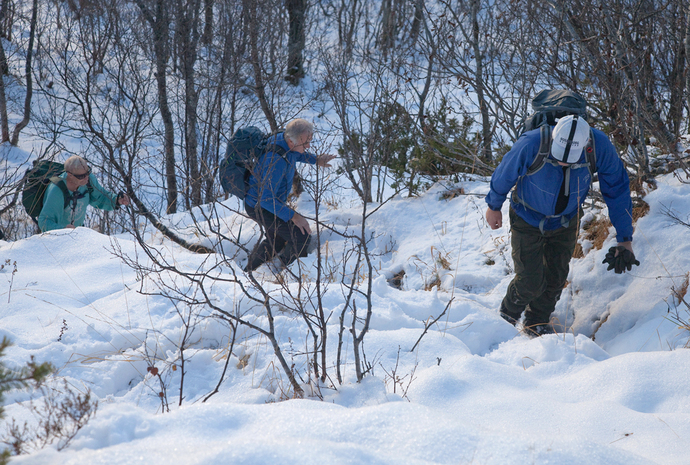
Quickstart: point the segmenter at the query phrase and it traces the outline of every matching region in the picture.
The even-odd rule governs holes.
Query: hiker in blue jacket
[[[130,199],[124,192],[117,195],[103,189],[91,171],[86,160],[81,157],[75,155],[68,158],[64,165],[65,171],[60,177],[66,185],[70,198],[66,199],[60,186],[51,183],[44,194],[43,207],[38,217],[38,224],[42,232],[66,228],[71,229],[83,225],[86,211],[88,205],[104,210],[111,211],[122,205],[129,205]]]
[[[282,265],[286,267],[299,257],[306,256],[310,239],[311,229],[307,220],[287,205],[287,199],[291,190],[297,162],[313,164],[323,167],[330,167],[330,161],[336,157],[332,155],[316,155],[306,152],[310,147],[314,130],[311,123],[303,119],[295,119],[288,123],[284,133],[279,133],[269,139],[267,152],[259,158],[249,179],[249,188],[245,197],[245,210],[250,217],[262,226],[265,238],[250,254],[245,271],[252,271],[278,254]],[[284,156],[270,149],[271,145],[277,145],[288,151]]]
[[[632,250],[632,205],[627,172],[613,145],[603,132],[589,127],[584,118],[576,116],[567,116],[560,119],[553,129],[550,153],[542,168],[530,175],[526,175],[540,148],[541,137],[540,128],[524,133],[504,157],[492,176],[487,202],[486,218],[490,227],[496,229],[502,226],[501,207],[514,186],[510,201],[511,246],[516,275],[508,287],[500,309],[501,316],[514,326],[525,313],[524,327],[532,333],[541,334],[553,332],[550,317],[561,294],[569,272],[569,265],[577,240],[581,207],[588,193],[592,179],[585,152],[590,136],[594,137],[596,165],[601,193],[608,207],[610,219],[616,230],[618,246],[611,250],[605,262],[618,273],[631,269],[633,264],[639,265]]]

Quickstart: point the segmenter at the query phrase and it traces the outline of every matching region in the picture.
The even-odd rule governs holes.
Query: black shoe
[[[499,315],[506,321],[512,325],[515,326],[520,318],[523,312],[520,312],[516,315],[508,310],[503,301],[499,310]]]
[[[548,323],[533,323],[526,320],[523,325],[523,329],[526,334],[531,337],[538,337],[549,334],[555,334],[553,327]]]
[[[507,314],[502,311],[499,311],[500,316],[506,321],[509,323],[514,326],[517,324],[519,317],[517,319]]]

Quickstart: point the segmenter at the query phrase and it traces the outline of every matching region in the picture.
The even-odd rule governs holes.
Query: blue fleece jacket
[[[275,143],[288,151],[284,157],[270,150],[260,158],[254,168],[254,172],[249,179],[249,188],[245,198],[246,204],[251,207],[255,207],[260,198],[261,207],[287,222],[293,217],[295,212],[287,205],[287,199],[291,190],[297,162],[316,164],[316,156],[309,153],[301,153],[294,151],[290,151],[282,132],[270,138],[268,142],[269,146]]]
[[[555,214],[556,204],[564,176],[562,168],[548,163],[540,170],[529,176],[524,176],[539,150],[540,142],[540,130],[536,129],[525,133],[520,137],[495,170],[490,183],[490,191],[485,200],[491,210],[500,210],[510,190],[516,185],[516,195],[537,211],[532,210],[517,202],[511,197],[511,205],[517,214],[532,226],[538,227],[542,219],[546,216]],[[594,137],[597,159],[596,163],[600,189],[609,210],[610,219],[616,230],[618,242],[631,241],[633,233],[632,218],[632,205],[627,172],[613,145],[605,134],[601,130],[591,129]],[[577,214],[588,193],[591,181],[588,167],[583,168],[571,169],[569,202],[562,212],[566,219],[570,219]],[[547,218],[544,224],[544,230],[553,230],[561,227],[561,218]],[[587,160],[584,151],[579,163],[583,163]]]

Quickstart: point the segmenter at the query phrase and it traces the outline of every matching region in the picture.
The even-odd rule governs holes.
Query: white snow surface
[[[329,319],[328,382],[305,387],[305,399],[284,399],[289,386],[265,337],[241,327],[220,392],[201,402],[216,386],[228,356],[229,328],[205,310],[196,321],[196,332],[187,350],[182,405],[178,407],[180,392],[179,343],[184,329],[175,306],[113,252],[147,260],[131,236],[108,237],[86,228],[55,231],[15,242],[0,242],[0,334],[14,341],[5,359],[10,365],[22,365],[32,356],[58,368],[49,385],[65,379],[74,390],[90,389],[99,402],[97,414],[62,452],[53,445],[12,459],[15,464],[542,464],[690,464],[690,352],[685,348],[690,334],[669,318],[675,313],[688,320],[688,309],[674,297],[690,270],[690,228],[670,221],[669,208],[684,220],[690,210],[690,186],[669,175],[659,179],[658,188],[646,197],[651,211],[636,224],[634,248],[641,265],[620,276],[600,263],[615,240],[612,233],[599,250],[584,241],[585,257],[572,260],[570,277],[553,317],[569,331],[531,339],[501,319],[497,308],[513,275],[506,203],[503,228],[491,231],[483,220],[487,179],[470,178],[456,184],[464,193],[446,201],[440,197],[448,188],[437,185],[419,198],[393,198],[369,219],[377,272],[373,284],[374,315],[363,347],[373,371],[356,383],[350,335],[344,341],[343,384],[337,383],[334,364],[337,338],[337,319],[344,297],[337,283],[327,283],[323,303]],[[276,316],[276,333],[288,360],[305,376],[303,349],[311,344],[303,319],[287,311]],[[181,270],[202,270],[210,263],[153,233],[146,239]],[[249,305],[229,283],[213,287],[215,306],[229,310],[238,305],[257,325],[265,322],[261,307]],[[361,209],[343,200],[341,206],[322,208],[321,219],[339,229],[361,226]],[[27,408],[32,392],[13,390],[6,398],[6,422],[32,420]],[[343,240],[324,232],[322,250],[336,260],[342,256]],[[255,231],[253,223],[229,212],[223,219],[227,230]],[[160,381],[146,370],[153,364],[160,370],[171,412],[161,412]],[[440,314],[453,297],[449,310],[423,337],[411,353],[426,324]],[[314,279],[314,253],[301,262],[307,281]],[[303,193],[297,209],[313,216],[313,202]],[[403,289],[393,288],[387,280],[404,269]],[[184,213],[168,220],[178,226],[190,220]],[[601,213],[588,209],[582,223]],[[441,285],[424,290],[436,275]],[[228,273],[232,264],[211,273]],[[393,369],[401,382],[392,382]]]

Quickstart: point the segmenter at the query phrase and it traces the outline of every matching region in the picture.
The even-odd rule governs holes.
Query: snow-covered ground
[[[320,396],[308,385],[306,399],[283,399],[289,387],[266,338],[241,326],[232,354],[228,354],[230,328],[206,310],[199,314],[186,356],[183,401],[179,407],[180,379],[179,341],[183,338],[185,307],[156,294],[152,281],[132,270],[113,252],[148,261],[131,236],[108,237],[85,228],[47,233],[16,242],[0,242],[0,334],[14,341],[5,361],[19,365],[34,357],[58,367],[52,387],[64,378],[76,391],[90,389],[99,401],[97,414],[62,452],[52,446],[11,460],[17,464],[261,464],[304,463],[411,464],[434,463],[473,464],[687,464],[690,447],[690,351],[684,349],[690,334],[671,320],[676,313],[687,321],[688,309],[672,293],[682,287],[690,270],[690,229],[669,219],[669,209],[685,220],[690,210],[690,187],[670,175],[660,178],[658,189],[646,196],[651,211],[636,224],[633,248],[642,265],[623,275],[616,275],[600,263],[614,240],[612,233],[599,250],[584,242],[585,257],[573,260],[568,283],[553,317],[568,327],[568,333],[531,339],[502,320],[496,310],[513,275],[508,227],[491,231],[484,222],[486,179],[468,179],[456,185],[463,193],[444,200],[445,187],[436,186],[419,198],[394,198],[369,219],[376,269],[372,292],[374,315],[363,347],[372,369],[360,384],[356,382],[349,334],[344,344],[343,385],[336,381],[334,364],[337,339],[337,319],[344,297],[337,279],[327,283],[323,301],[329,319],[328,381],[320,386]],[[305,375],[306,325],[300,316],[288,311],[276,315],[276,334],[289,363]],[[234,285],[219,283],[212,288],[214,304],[229,311],[238,307],[254,323],[265,324],[262,308],[238,298]],[[211,263],[153,234],[147,240],[182,270],[204,269]],[[339,230],[361,224],[360,208],[343,202],[323,208],[322,220]],[[30,392],[13,392],[7,397],[7,418],[22,422],[33,418],[26,407]],[[344,240],[325,232],[323,250],[335,262],[343,255]],[[305,280],[313,286],[315,253],[302,261]],[[452,297],[452,305],[412,351],[427,322],[439,316]],[[219,393],[201,402],[215,388],[229,355],[231,360]],[[236,230],[243,221],[230,213],[222,218],[228,230]],[[306,193],[298,201],[298,210],[314,213]],[[165,384],[170,412],[162,413],[161,382]],[[401,290],[390,285],[389,279],[405,270]],[[229,274],[232,263],[211,272]],[[267,282],[266,287],[278,293],[281,285]],[[587,212],[583,221],[607,212]],[[243,231],[251,231],[254,223],[244,220]],[[184,224],[184,213],[169,221]],[[152,365],[159,369],[160,379],[148,370]]]

